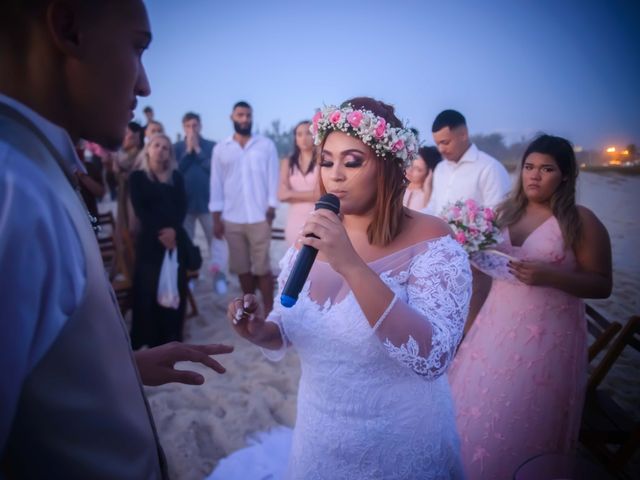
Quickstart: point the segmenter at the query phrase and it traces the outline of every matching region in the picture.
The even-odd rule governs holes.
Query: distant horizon
[[[419,130],[424,144],[433,145],[430,129],[433,118],[444,108],[453,108],[465,114],[471,135],[501,133],[509,144],[542,132],[562,136],[584,149],[598,151],[611,146],[640,145],[640,93],[636,84],[640,76],[640,57],[633,45],[640,45],[637,9],[629,1],[594,2],[540,0],[529,4],[499,0],[480,5],[470,0],[462,0],[454,5],[416,0],[399,0],[391,4],[382,0],[342,2],[335,0],[303,4],[287,0],[266,3],[247,0],[241,4],[220,4],[203,0],[178,3],[167,0],[147,2],[154,40],[143,58],[151,84],[152,96],[138,99],[136,118],[143,121],[142,109],[149,104],[171,138],[182,133],[181,116],[191,110],[202,116],[203,136],[219,142],[233,133],[229,113],[236,100],[247,100],[254,108],[254,129],[270,129],[272,120],[280,120],[283,129],[290,129],[302,119],[309,119],[323,104],[336,104],[352,96],[369,95],[394,105],[400,118]]]

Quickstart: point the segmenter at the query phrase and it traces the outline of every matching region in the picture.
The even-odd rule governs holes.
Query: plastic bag
[[[161,268],[157,293],[157,300],[158,304],[166,308],[178,309],[180,302],[180,297],[178,289],[178,258],[177,249],[165,250],[165,253]]]
[[[227,243],[224,238],[220,239],[214,237],[211,242],[210,269],[212,274],[219,272],[225,273],[228,267],[229,252]]]
[[[228,244],[224,238],[220,239],[213,237],[211,244],[211,251],[209,269],[213,277],[213,283],[215,292],[219,295],[225,295],[227,292],[227,282],[225,273],[228,268],[228,261],[229,257]]]

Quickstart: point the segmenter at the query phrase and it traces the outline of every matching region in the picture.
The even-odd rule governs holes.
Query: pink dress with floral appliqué
[[[587,337],[583,303],[581,299],[553,288],[528,286],[516,281],[494,279],[489,296],[459,349],[449,373],[456,412],[456,421],[461,440],[462,459],[468,479],[510,479],[520,464],[535,455],[550,452],[572,453],[577,442],[586,384],[587,360]],[[528,236],[521,247],[511,245],[508,229],[503,230],[504,240],[497,249],[516,258],[552,263],[563,269],[574,270],[577,264],[572,249],[566,249],[556,217],[551,217]],[[504,271],[495,276],[504,279]]]

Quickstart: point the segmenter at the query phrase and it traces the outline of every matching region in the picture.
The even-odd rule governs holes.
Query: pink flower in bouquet
[[[489,222],[493,221],[495,217],[494,211],[490,208],[486,207],[485,209],[484,207],[484,215],[485,219]]]
[[[404,142],[402,139],[398,139],[393,145],[392,147],[392,151],[395,152],[399,151],[400,150],[404,147]]]
[[[375,128],[374,132],[374,136],[378,139],[382,138],[384,134],[386,127],[386,122],[384,118],[378,117],[378,122]]]
[[[474,213],[478,211],[478,206],[474,199],[469,199],[465,201],[465,204],[470,211]]]
[[[363,117],[363,116],[362,112],[356,110],[352,112],[347,115],[347,120],[352,127],[357,128],[359,127],[362,121]]]
[[[329,120],[333,123],[338,123],[341,117],[341,113],[339,110],[335,110],[330,116]]]
[[[452,226],[456,239],[470,255],[476,252],[487,248],[501,241],[500,231],[495,222],[495,213],[490,208],[486,208],[480,205],[472,199],[464,201],[460,200],[444,207],[440,215]]]

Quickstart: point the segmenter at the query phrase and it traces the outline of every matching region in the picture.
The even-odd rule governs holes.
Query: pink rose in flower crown
[[[398,139],[392,146],[392,151],[395,152],[399,151],[400,150],[404,147],[404,142],[402,139]]]
[[[354,128],[358,128],[362,122],[363,116],[362,112],[358,111],[352,111],[354,112],[350,112],[347,116],[347,120],[352,127]]]
[[[330,122],[335,124],[338,123],[341,118],[341,112],[337,110],[331,114],[329,118]]]
[[[374,132],[374,136],[378,139],[382,138],[384,134],[386,127],[386,122],[384,118],[378,117],[378,122],[375,128]]]

